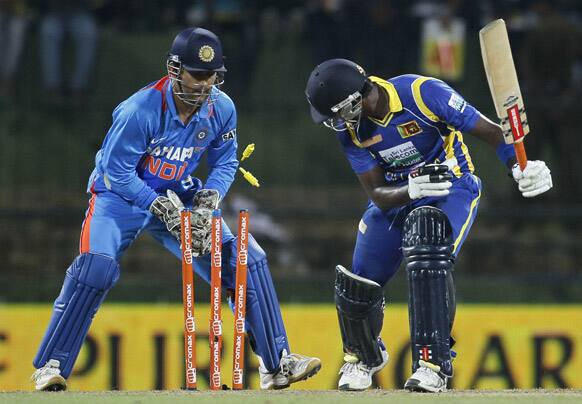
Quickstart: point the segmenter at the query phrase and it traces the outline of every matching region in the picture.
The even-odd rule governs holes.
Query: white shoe
[[[440,366],[435,365],[431,363],[419,360],[419,367],[411,377],[406,382],[404,388],[410,391],[427,392],[445,392],[447,389],[447,378],[439,374],[440,370]]]
[[[372,376],[386,366],[389,360],[389,356],[386,350],[382,349],[381,351],[383,360],[381,364],[375,367],[369,367],[359,360],[356,356],[347,354],[343,359],[347,361],[342,367],[339,372],[341,375],[338,385],[339,390],[359,391],[368,389],[372,384]]]
[[[35,387],[37,391],[61,391],[66,390],[67,386],[65,378],[60,374],[61,372],[59,368],[60,362],[54,359],[50,359],[42,368],[36,370],[30,379],[35,383]]]
[[[290,354],[282,356],[280,363],[280,369],[275,373],[269,373],[261,366],[259,367],[260,381],[260,387],[262,390],[277,389],[283,389],[289,387],[289,385],[298,381],[304,380],[316,374],[321,368],[321,362],[319,358],[306,356],[297,354]]]

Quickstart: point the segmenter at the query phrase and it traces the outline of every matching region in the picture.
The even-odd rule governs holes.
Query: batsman
[[[403,75],[386,80],[367,74],[357,63],[343,59],[331,59],[320,64],[312,72],[307,82],[306,93],[314,122],[323,124],[334,131],[353,170],[369,198],[369,203],[359,223],[351,271],[339,265],[336,269],[335,298],[345,355],[338,386],[340,390],[364,390],[372,386],[372,376],[387,364],[389,356],[380,335],[383,323],[384,301],[383,288],[395,273],[404,258],[409,283],[409,314],[412,357],[412,374],[403,387],[411,391],[446,392],[448,380],[453,377],[454,340],[451,335],[456,309],[453,276],[454,263],[477,214],[482,188],[462,133],[473,135],[489,144],[516,181],[520,192],[527,198],[538,196],[553,187],[550,171],[543,161],[528,161],[523,171],[516,162],[514,146],[505,143],[501,127],[481,114],[453,89],[441,80],[412,74]]]
[[[121,103],[113,112],[113,122],[95,159],[95,168],[89,180],[87,191],[91,197],[81,232],[79,254],[67,270],[60,294],[55,301],[52,316],[33,363],[37,369],[32,378],[37,390],[64,390],[91,323],[108,292],[117,283],[120,273],[119,261],[127,249],[142,232],[146,231],[175,256],[180,258],[180,211],[185,206],[192,208],[192,240],[195,270],[208,283],[210,274],[211,216],[232,185],[239,162],[237,156],[237,115],[233,101],[220,88],[226,71],[221,43],[215,34],[203,28],[187,28],[175,37],[166,61],[167,75],[143,88]],[[260,385],[262,389],[281,389],[315,374],[321,366],[319,359],[291,353],[266,255],[253,237],[249,235],[248,254],[247,314],[245,328],[248,332],[252,348],[259,358]],[[223,222],[222,287],[233,291],[236,263],[236,238]],[[204,183],[194,175],[203,157],[207,157],[208,175]],[[165,268],[158,268],[172,276],[180,276]]]

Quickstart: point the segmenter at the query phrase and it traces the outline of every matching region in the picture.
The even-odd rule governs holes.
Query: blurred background
[[[577,178],[582,169],[577,142],[580,133],[576,123],[582,113],[582,11],[579,1],[462,1],[327,0],[295,1],[189,0],[159,1],[120,0],[64,1],[0,0],[0,231],[1,301],[50,301],[62,283],[63,272],[77,253],[78,236],[87,204],[86,184],[115,106],[143,86],[165,75],[165,57],[174,35],[186,26],[205,26],[222,37],[228,71],[223,89],[235,100],[239,113],[239,144],[257,143],[256,153],[243,165],[262,181],[259,189],[252,188],[239,176],[226,201],[226,209],[250,208],[252,215],[252,231],[268,252],[282,301],[331,301],[334,265],[350,265],[357,224],[367,200],[331,132],[311,123],[303,91],[308,74],[316,64],[333,56],[354,59],[370,73],[385,78],[406,73],[418,73],[443,78],[484,114],[495,118],[480,55],[477,30],[495,17],[507,20],[532,132],[526,142],[531,159],[545,159],[553,172],[556,187],[550,193],[534,200],[524,200],[492,149],[466,136],[484,190],[479,214],[456,266],[459,301],[540,302],[582,302],[582,226],[582,182]],[[108,300],[179,300],[179,264],[147,235],[130,248],[122,262],[122,278]],[[387,287],[390,300],[406,300],[402,273]],[[13,285],[27,285],[25,291]]]
[[[484,191],[477,218],[456,265],[458,300],[462,303],[582,303],[582,186],[578,120],[582,114],[582,8],[579,0],[412,0],[268,0],[85,0],[0,0],[0,269],[0,303],[51,302],[57,294],[66,268],[77,254],[79,232],[87,205],[86,184],[115,106],[143,86],[165,75],[165,58],[174,35],[186,26],[201,26],[215,31],[222,39],[228,71],[223,89],[236,101],[239,119],[238,131],[240,150],[249,143],[256,143],[255,154],[241,165],[258,176],[262,187],[254,189],[238,176],[224,204],[228,222],[235,228],[233,218],[238,208],[251,209],[251,230],[267,252],[280,298],[283,303],[332,303],[335,264],[350,266],[358,221],[367,201],[332,132],[312,124],[303,92],[307,78],[314,65],[333,56],[353,59],[369,73],[385,78],[406,73],[417,73],[442,78],[460,92],[467,100],[490,118],[496,118],[480,56],[478,29],[496,17],[506,19],[532,132],[526,142],[530,159],[545,159],[553,173],[555,188],[545,196],[524,200],[492,149],[466,136]],[[179,262],[146,234],[130,248],[121,263],[122,276],[107,302],[181,302]],[[402,270],[386,288],[388,302],[406,302],[406,279]],[[198,281],[198,298],[208,297],[208,287]]]

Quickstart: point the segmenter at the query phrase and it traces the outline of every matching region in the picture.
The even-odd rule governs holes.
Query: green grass
[[[332,391],[269,391],[265,392],[253,391],[243,391],[239,392],[227,391],[212,392],[208,391],[193,392],[179,391],[119,392],[75,392],[53,393],[23,392],[0,393],[0,403],[94,403],[92,402],[123,404],[170,403],[174,404],[195,402],[199,404],[209,403],[218,404],[276,404],[298,403],[321,404],[344,403],[355,404],[364,403],[368,404],[381,403],[448,403],[452,404],[493,403],[499,404],[540,403],[582,403],[582,390],[512,390],[490,391],[457,391],[439,394],[408,393],[401,390],[373,390],[362,393],[356,393]]]

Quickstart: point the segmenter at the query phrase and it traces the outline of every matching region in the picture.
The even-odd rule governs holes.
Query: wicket
[[[222,247],[222,220],[220,210],[215,210],[212,217],[211,236],[211,283],[209,336],[210,350],[210,367],[209,371],[210,389],[218,391],[221,387],[221,373],[220,364],[222,345],[222,328],[221,305],[221,291]]]
[[[222,279],[221,275],[222,267],[222,212],[218,209],[213,212],[211,226],[211,248],[210,252],[211,274],[209,336],[210,353],[209,380],[210,389],[215,390],[221,389],[221,368],[220,361],[222,349],[222,320],[221,307]],[[232,381],[233,389],[238,390],[243,389],[244,373],[244,355],[246,308],[247,272],[249,214],[247,210],[240,210],[238,221],[238,233],[234,306],[233,376]],[[194,307],[194,273],[192,253],[191,224],[191,211],[185,208],[181,213],[181,236],[184,324],[184,340],[186,389],[195,391],[197,387],[196,370],[196,333]]]
[[[244,355],[246,308],[247,270],[248,246],[248,233],[249,215],[247,210],[241,210],[239,214],[236,270],[234,319],[233,368],[233,374],[232,385],[234,390],[239,390],[243,388],[244,368]]]
[[[191,232],[191,217],[189,209],[181,211],[181,235],[182,267],[182,289],[183,301],[184,323],[184,342],[186,390],[196,390],[197,386],[196,363],[196,332],[194,306],[194,281]]]

